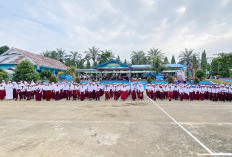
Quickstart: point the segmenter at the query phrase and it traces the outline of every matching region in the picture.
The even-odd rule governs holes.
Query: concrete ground
[[[81,102],[79,101],[44,101],[40,102],[32,101],[0,101],[0,156],[78,156],[108,156],[112,157],[117,156],[131,156],[135,157],[150,156],[156,156],[160,157],[165,156],[210,156],[209,152],[198,143],[169,117],[162,111],[151,101],[146,96],[144,101],[133,101],[129,99],[125,101],[88,101]],[[192,102],[188,101],[161,101],[159,100],[155,102],[185,128],[195,137],[214,153],[232,153],[232,103],[226,103],[206,101],[196,101]]]

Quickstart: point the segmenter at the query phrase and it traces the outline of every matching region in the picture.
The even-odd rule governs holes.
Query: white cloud
[[[183,14],[185,13],[186,9],[186,8],[187,7],[183,6],[179,8],[178,7],[177,12],[182,15]]]
[[[62,47],[68,51],[73,50],[83,52],[92,46],[96,46],[102,49],[110,49],[122,58],[129,59],[131,50],[142,50],[147,51],[153,47],[162,49],[169,57],[173,54],[177,55],[185,48],[192,48],[198,51],[209,48],[211,50],[216,49],[220,51],[228,50],[232,48],[232,44],[221,44],[225,41],[227,43],[232,42],[232,32],[231,11],[224,12],[225,8],[221,8],[212,2],[210,9],[203,10],[197,17],[196,14],[200,11],[199,4],[204,8],[209,5],[209,2],[205,3],[199,0],[195,0],[190,3],[176,2],[166,2],[162,0],[142,0],[130,1],[118,0],[117,2],[110,0],[105,0],[101,1],[95,0],[84,1],[78,0],[69,0],[63,1],[49,0],[47,1],[39,0],[34,3],[28,3],[24,1],[5,2],[1,1],[0,5],[3,9],[0,10],[1,17],[0,26],[0,45],[6,44],[12,46],[39,53],[43,50],[49,50]],[[207,13],[206,17],[203,13]],[[224,1],[229,6],[228,2]],[[224,46],[218,46],[219,44]]]

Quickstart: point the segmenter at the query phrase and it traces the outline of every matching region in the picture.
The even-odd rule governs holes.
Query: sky
[[[73,51],[77,51],[84,55],[84,51],[93,46],[99,47],[102,50],[111,50],[122,59],[129,59],[132,51],[142,50],[145,52],[152,48],[159,48],[170,59],[172,55],[178,56],[185,48],[194,49],[194,52],[199,53],[206,50],[208,56],[213,56],[214,53],[221,52],[232,52],[232,0],[0,0],[0,45],[5,45],[18,48],[39,54],[46,50],[53,50],[57,48],[63,48],[66,52]]]

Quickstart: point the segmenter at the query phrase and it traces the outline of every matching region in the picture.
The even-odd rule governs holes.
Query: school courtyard
[[[68,101],[64,100],[60,101],[44,101],[40,102],[32,101],[0,101],[0,156],[57,156],[108,156],[112,157],[117,156],[129,156],[137,157],[148,156],[184,156],[228,156],[232,155],[232,104],[219,102],[205,101],[196,101],[192,102],[188,101],[159,101],[153,102],[146,96],[144,101],[133,101],[129,99],[125,101],[116,101],[112,100],[108,101],[103,100],[99,102],[93,101]]]

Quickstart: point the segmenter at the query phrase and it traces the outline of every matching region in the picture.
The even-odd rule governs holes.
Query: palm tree
[[[148,53],[148,60],[150,61],[154,60],[152,59],[157,57],[161,59],[161,60],[164,59],[164,53],[162,53],[160,49],[153,48],[149,50]]]
[[[83,56],[76,51],[72,51],[70,52],[72,56],[72,62],[73,66],[77,66],[79,61],[81,60],[81,56]]]
[[[194,53],[193,54],[193,49],[187,50],[189,49],[184,48],[186,49],[183,51],[181,51],[181,53],[178,58],[179,58],[180,61],[178,62],[181,64],[186,64],[188,66],[192,64],[192,61]]]
[[[163,70],[165,69],[165,67],[160,58],[158,57],[154,57],[156,58],[153,58],[152,64],[152,68],[156,73],[157,74]]]
[[[59,49],[57,48],[56,50],[58,58],[59,61],[63,63],[64,63],[65,52],[66,51],[61,48]]]
[[[96,63],[96,62],[99,57],[100,53],[100,49],[94,46],[93,47],[88,49],[88,51],[83,52],[86,53],[85,59],[90,60],[91,58],[94,63]]]
[[[131,60],[132,58],[135,62],[135,64],[141,64],[139,63],[146,64],[147,63],[147,59],[144,52],[142,51],[133,51],[131,54]]]
[[[110,50],[104,50],[106,51],[101,51],[101,53],[98,59],[100,64],[101,64],[110,60],[114,59],[115,58],[114,53]]]

